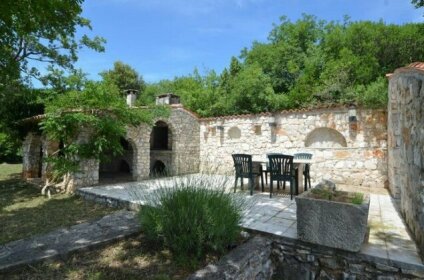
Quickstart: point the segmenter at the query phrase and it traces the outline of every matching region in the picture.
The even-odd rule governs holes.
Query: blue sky
[[[83,16],[91,20],[93,31],[81,30],[82,34],[103,36],[107,41],[105,53],[98,53],[88,50],[81,50],[77,66],[87,73],[91,79],[99,79],[98,72],[112,68],[113,62],[119,60],[130,65],[138,71],[148,83],[189,74],[196,67],[200,70],[212,69],[220,73],[224,67],[228,66],[231,56],[238,56],[244,47],[250,47],[254,40],[265,41],[274,23],[278,23],[280,16],[286,15],[290,20],[295,21],[304,13],[316,15],[320,19],[341,21],[344,15],[349,15],[352,20],[382,20],[388,23],[397,23],[420,22],[424,20],[423,9],[416,10],[408,0],[266,0],[96,0],[87,0],[83,5]]]

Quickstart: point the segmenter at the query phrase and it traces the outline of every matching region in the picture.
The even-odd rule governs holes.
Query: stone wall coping
[[[327,112],[338,113],[345,113],[349,108],[348,106],[340,105],[332,105],[332,106],[313,108],[303,108],[286,110],[274,112],[264,112],[253,114],[224,115],[223,116],[211,117],[200,118],[200,121],[205,123],[208,122],[221,120],[240,119],[245,119],[263,117],[269,117],[277,115],[287,115],[306,114],[310,113],[311,114]],[[388,112],[386,109],[369,109],[358,107],[354,108],[358,111]]]

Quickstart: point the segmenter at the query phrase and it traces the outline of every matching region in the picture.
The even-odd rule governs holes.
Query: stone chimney
[[[166,93],[164,94],[158,95],[156,98],[156,105],[165,105],[180,104],[180,98],[179,96],[172,93]]]
[[[131,107],[135,106],[136,99],[138,91],[134,89],[129,89],[124,91],[126,95],[126,102],[129,107]]]

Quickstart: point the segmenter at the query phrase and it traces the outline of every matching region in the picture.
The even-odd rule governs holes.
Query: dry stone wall
[[[350,110],[346,108],[339,109],[327,109],[299,112],[283,112],[272,115],[268,114],[239,116],[205,119],[201,120],[200,133],[200,147],[201,171],[217,170],[221,173],[233,173],[232,153],[245,153],[253,155],[253,160],[266,160],[266,153],[277,152],[291,154],[298,152],[308,152],[313,154],[314,163],[311,167],[311,179],[316,182],[322,179],[331,179],[339,185],[355,185],[376,188],[384,188],[387,184],[387,115],[385,111],[375,110]]]
[[[412,67],[400,68],[391,76],[389,86],[389,115],[388,130],[389,158],[388,162],[389,168],[389,179],[391,192],[398,198],[400,198],[400,205],[402,213],[419,246],[422,256],[424,251],[424,104],[424,63],[421,64],[423,68],[419,69]]]
[[[387,280],[424,279],[424,271],[423,266],[392,261],[359,253],[352,253],[345,251],[312,244],[292,239],[257,235],[233,250],[216,264],[211,264],[189,276],[189,280],[219,280],[223,279],[242,280],[259,279],[263,280],[272,279],[367,279]]]

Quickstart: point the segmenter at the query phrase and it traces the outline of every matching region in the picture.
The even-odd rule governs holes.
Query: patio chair
[[[293,162],[294,156],[280,154],[280,155],[269,155],[270,177],[270,198],[272,197],[273,187],[273,182],[277,180],[277,183],[282,182],[285,184],[286,181],[290,182],[290,198],[293,199],[293,193],[298,193],[296,175]]]
[[[305,167],[303,172],[304,180],[304,189],[305,191],[308,189],[308,185],[309,183],[309,188],[311,188],[310,171],[310,164],[306,162]],[[297,153],[295,154],[294,155],[294,159],[304,159],[308,160],[312,159],[312,156],[314,156],[310,153]]]
[[[250,191],[250,195],[253,195],[253,187],[254,177],[260,176],[261,178],[262,192],[264,187],[263,184],[263,178],[262,173],[259,168],[257,171],[253,169],[252,156],[247,154],[233,154],[232,157],[234,162],[235,172],[235,179],[234,192],[236,192],[237,184],[238,179],[240,178],[241,182],[241,189],[243,189],[243,181],[244,177],[249,179]]]
[[[282,155],[282,153],[268,153],[266,154],[267,160],[265,169],[262,169],[262,172],[265,176],[265,185],[269,184],[268,183],[268,175],[270,174],[270,170],[268,158],[271,155]],[[279,190],[279,186],[278,184],[278,188]]]

